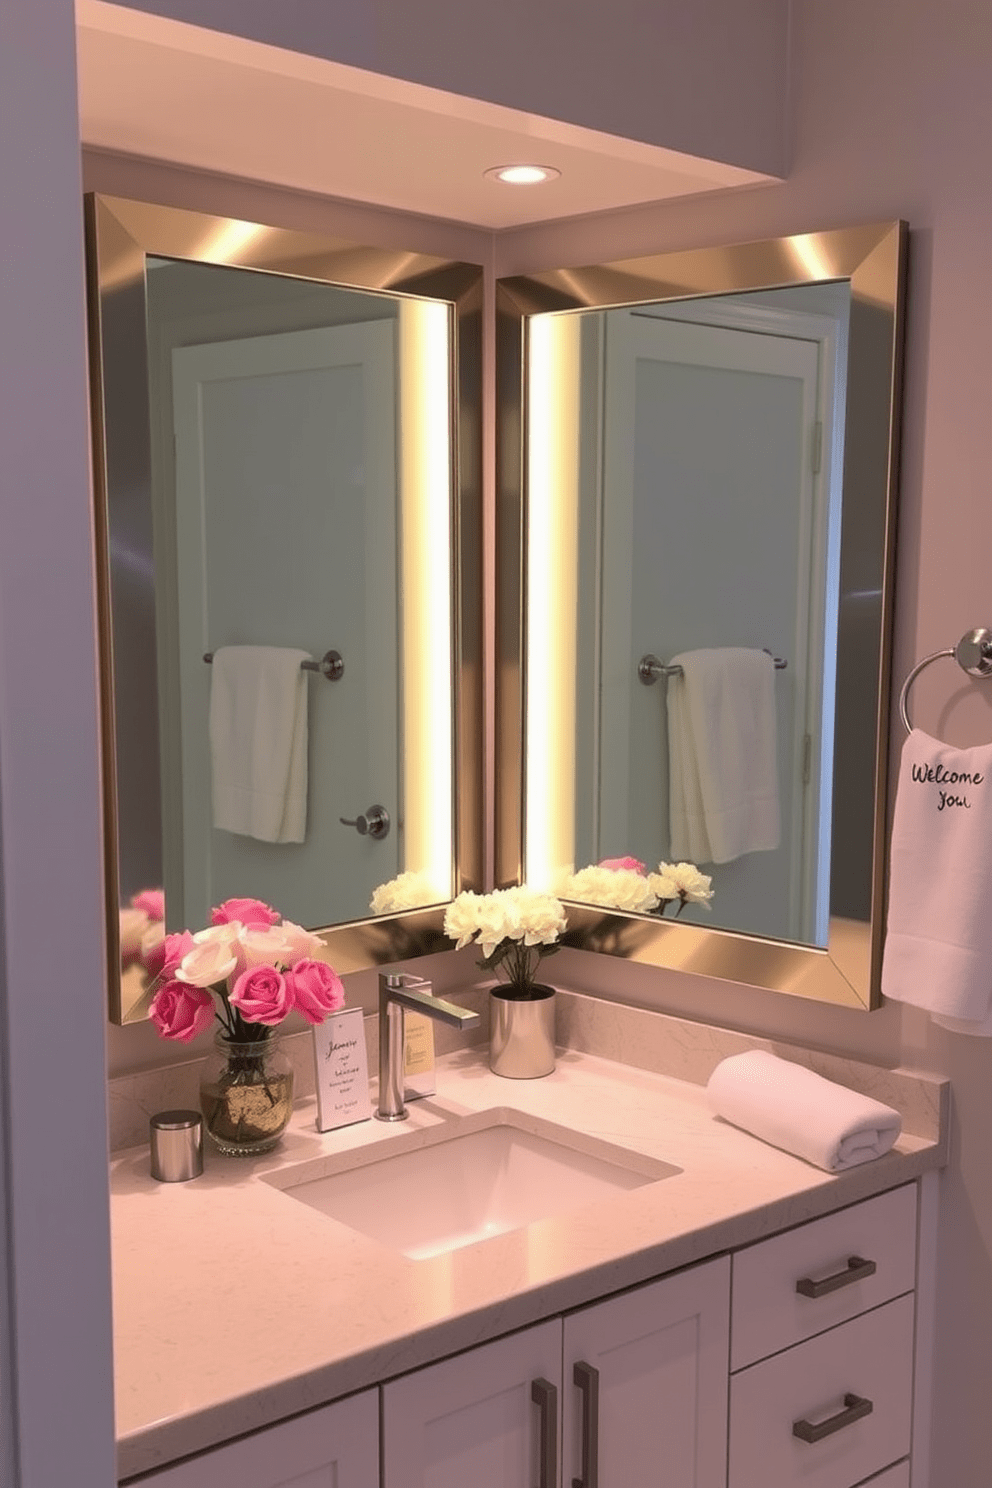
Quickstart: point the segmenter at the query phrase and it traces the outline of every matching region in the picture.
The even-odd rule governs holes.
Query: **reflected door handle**
[[[373,805],[355,819],[338,818],[343,825],[355,827],[360,836],[368,835],[374,839],[381,840],[388,835],[390,828],[390,819],[387,809],[379,805]]]

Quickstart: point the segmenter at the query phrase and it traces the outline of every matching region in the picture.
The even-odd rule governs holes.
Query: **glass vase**
[[[235,1043],[219,1032],[215,1036],[214,1049],[207,1057],[200,1079],[200,1103],[206,1134],[217,1149],[231,1156],[251,1156],[269,1151],[276,1146],[291,1117],[293,1106],[293,1069],[281,1046],[281,1036],[273,1033],[260,1040]]]

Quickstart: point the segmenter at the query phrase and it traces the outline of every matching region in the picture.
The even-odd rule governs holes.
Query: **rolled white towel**
[[[765,1051],[753,1050],[724,1059],[715,1069],[706,1087],[711,1106],[716,1114],[765,1141],[829,1171],[839,1171],[875,1159],[891,1149],[901,1131],[901,1116],[892,1108],[824,1078],[807,1069]]]

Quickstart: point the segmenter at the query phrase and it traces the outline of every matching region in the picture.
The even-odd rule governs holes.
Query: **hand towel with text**
[[[901,1130],[901,1115],[894,1109],[764,1050],[750,1050],[723,1060],[712,1073],[706,1089],[710,1105],[717,1115],[768,1143],[829,1171],[840,1171],[880,1157],[893,1146]]]
[[[959,750],[913,728],[903,746],[891,838],[888,919],[881,981],[883,996],[927,1009],[937,1021],[962,1032],[992,1035],[992,916],[989,909],[989,886],[992,881],[992,744]]]
[[[740,648],[719,648],[686,652],[672,659],[683,671],[668,681],[668,725],[670,772],[670,850],[673,860],[688,859],[695,863],[726,863],[747,853],[774,849],[779,845],[780,822],[777,765],[774,661],[765,651]]]
[[[304,842],[306,834],[307,788],[307,673],[301,670],[300,662],[311,658],[308,652],[286,648],[237,646],[217,649],[212,663],[209,726],[212,767],[213,824],[219,829],[274,843]]]

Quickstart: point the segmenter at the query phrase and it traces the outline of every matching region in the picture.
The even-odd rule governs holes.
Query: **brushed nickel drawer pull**
[[[797,1280],[795,1286],[796,1293],[809,1298],[817,1299],[870,1276],[876,1273],[877,1267],[875,1262],[855,1255],[848,1258],[847,1265],[844,1270],[820,1280],[804,1277]]]
[[[557,1403],[558,1391],[556,1386],[543,1377],[532,1380],[531,1395],[532,1402],[538,1406],[540,1411],[540,1475],[538,1488],[555,1488],[558,1473],[557,1460]]]
[[[598,1488],[599,1371],[588,1363],[580,1361],[573,1365],[573,1382],[582,1394],[582,1457],[581,1476],[572,1480],[572,1488]]]
[[[792,1435],[808,1443],[816,1443],[872,1413],[874,1404],[870,1399],[864,1398],[852,1393],[846,1393],[844,1397],[844,1409],[835,1415],[819,1423],[815,1424],[806,1419],[801,1419],[793,1423]]]

